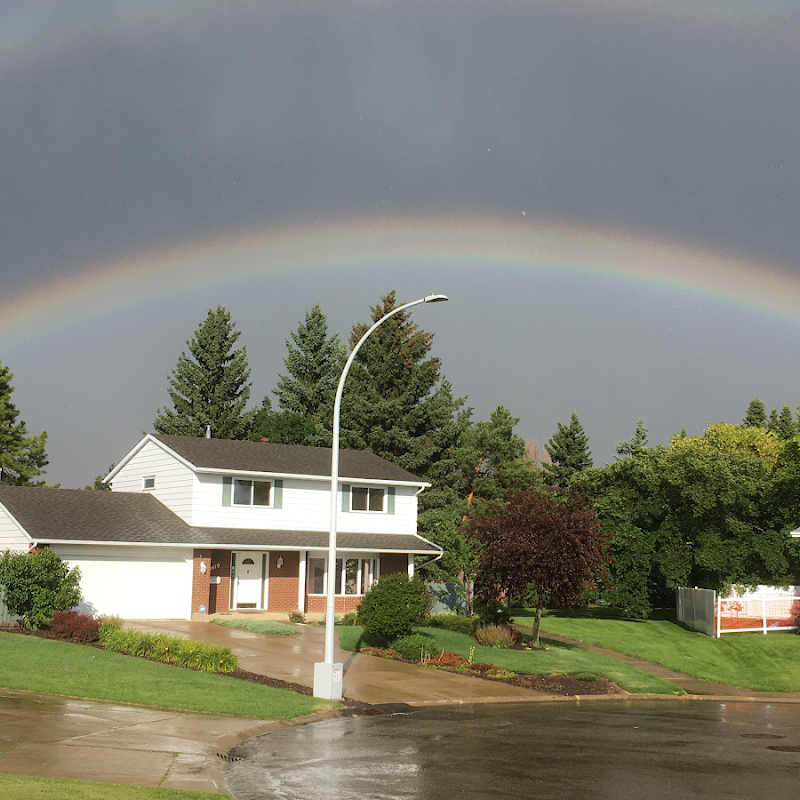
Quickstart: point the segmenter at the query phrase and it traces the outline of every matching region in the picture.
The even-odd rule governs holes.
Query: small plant
[[[350,611],[343,615],[341,619],[335,624],[348,627],[358,625],[358,611]]]
[[[405,572],[391,574],[382,578],[370,588],[363,598],[358,611],[358,621],[368,633],[386,637],[390,641],[410,635],[415,627],[419,625],[428,611],[432,600],[431,596],[418,576],[410,580]]]
[[[477,630],[475,636],[480,645],[489,647],[505,649],[514,647],[520,641],[520,635],[509,626],[505,625],[494,624],[483,626]]]
[[[435,642],[431,637],[424,634],[414,634],[397,639],[392,644],[392,648],[401,654],[404,659],[414,661],[419,661],[423,662],[433,656],[438,655],[439,650]]]
[[[58,640],[84,644],[92,644],[98,642],[100,637],[100,621],[90,615],[82,614],[76,611],[56,611],[49,625],[48,632],[50,637]]]
[[[476,600],[475,607],[476,614],[485,625],[508,625],[511,620],[511,611],[508,606],[500,601],[493,599],[484,599],[482,600]]]
[[[475,647],[471,645],[469,652],[468,660],[468,664],[471,666],[473,664],[474,660],[474,655]]]
[[[302,624],[306,624],[306,619],[304,614],[299,608],[295,608],[288,612],[288,618],[290,623]]]
[[[474,635],[481,621],[479,617],[475,616],[469,617],[455,614],[451,612],[444,612],[433,614],[425,620],[424,625],[428,627],[443,629],[472,636]]]

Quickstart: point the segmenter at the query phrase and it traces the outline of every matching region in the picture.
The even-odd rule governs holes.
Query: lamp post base
[[[341,663],[335,664],[324,662],[316,662],[314,672],[313,696],[319,698],[325,699],[342,700],[342,684],[343,666]]]

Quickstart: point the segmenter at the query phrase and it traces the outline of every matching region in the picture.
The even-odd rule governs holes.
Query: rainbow
[[[53,333],[82,321],[196,289],[224,283],[263,280],[278,272],[296,273],[357,268],[389,271],[404,267],[423,267],[430,270],[467,268],[494,271],[500,281],[504,270],[521,270],[569,275],[603,275],[615,280],[649,284],[692,293],[800,324],[800,277],[780,267],[735,259],[722,252],[644,237],[628,232],[530,221],[523,215],[516,221],[480,217],[434,218],[361,218],[321,224],[293,224],[187,244],[169,250],[139,254],[127,259],[86,267],[82,272],[0,299],[0,341],[5,348]]]

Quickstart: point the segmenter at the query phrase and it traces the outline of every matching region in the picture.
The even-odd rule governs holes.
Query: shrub
[[[289,623],[305,623],[306,621],[305,615],[303,613],[298,607],[288,612]]]
[[[368,633],[380,635],[392,640],[411,634],[415,626],[419,625],[430,607],[431,598],[419,576],[409,579],[406,573],[395,573],[382,578],[370,588],[363,598],[358,611],[358,621]]]
[[[22,617],[25,626],[34,630],[48,624],[56,611],[71,609],[80,602],[81,596],[79,588],[80,572],[77,567],[71,570],[54,551],[47,548],[24,553],[13,553],[6,551],[0,558],[0,583],[6,607],[11,614]]]
[[[49,635],[55,639],[84,644],[91,644],[99,641],[100,621],[90,615],[82,614],[73,610],[68,611],[56,611],[49,625]]]
[[[392,643],[392,649],[397,651],[405,659],[415,661],[425,660],[430,657],[438,655],[440,651],[432,637],[428,635],[418,633],[411,635],[399,638]]]
[[[298,629],[290,625],[271,620],[243,619],[224,619],[216,618],[213,623],[221,626],[241,629],[264,635],[296,635],[301,633]]]
[[[358,611],[352,611],[347,613],[339,620],[337,624],[343,626],[354,626],[358,625]]]
[[[107,649],[149,659],[155,661],[194,669],[199,671],[223,673],[233,672],[239,669],[237,658],[228,647],[185,639],[180,637],[129,630],[110,624],[101,627],[101,641]]]
[[[489,647],[505,649],[513,647],[520,641],[520,635],[509,626],[505,625],[486,625],[477,629],[475,636],[480,645]]]
[[[511,620],[511,611],[508,606],[500,601],[492,599],[484,599],[475,601],[475,612],[485,625],[508,625]]]
[[[424,621],[424,626],[429,627],[442,629],[473,636],[480,623],[480,618],[476,616],[469,617],[452,613],[444,612],[443,613],[433,614]]]

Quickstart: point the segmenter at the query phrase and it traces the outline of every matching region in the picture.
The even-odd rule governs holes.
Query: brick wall
[[[216,613],[229,610],[230,588],[230,573],[231,551],[227,550],[214,550],[211,554],[211,560],[213,564],[220,564],[219,568],[213,570],[211,574],[220,577],[220,584],[211,584],[210,589],[209,608],[211,613]]]
[[[198,610],[201,605],[205,606],[208,612],[211,613],[210,596],[210,588],[209,579],[211,560],[211,550],[194,550],[193,556],[192,589],[191,608],[192,618],[199,617],[199,612]],[[204,576],[201,571],[201,562],[205,562],[207,573]]]
[[[289,552],[271,551],[269,559],[269,586],[268,611],[290,611],[298,606],[298,589],[300,554],[296,552]],[[278,567],[278,558],[283,558],[282,567]]]
[[[337,596],[335,599],[335,614],[341,614],[357,610],[362,598],[361,596],[355,595]],[[325,596],[309,596],[307,599],[307,611],[325,613],[327,600]]]

